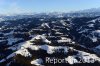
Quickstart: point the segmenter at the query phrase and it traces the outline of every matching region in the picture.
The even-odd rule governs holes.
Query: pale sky
[[[65,12],[74,11],[81,10],[85,9],[96,8],[100,7],[100,0],[0,0],[0,14],[15,13],[25,13],[38,12],[36,13],[41,12]]]

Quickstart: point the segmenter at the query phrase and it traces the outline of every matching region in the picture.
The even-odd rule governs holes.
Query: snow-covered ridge
[[[0,52],[0,57],[1,55],[0,62],[1,64],[4,63],[9,66],[15,63],[16,64],[24,64],[34,65],[39,66],[43,65],[45,66],[44,62],[46,61],[44,60],[46,56],[51,57],[56,57],[54,58],[61,57],[59,58],[64,57],[70,66],[70,64],[75,64],[80,63],[80,64],[84,62],[87,63],[91,61],[91,59],[96,61],[99,65],[100,59],[100,58],[98,55],[100,54],[99,50],[99,43],[100,33],[99,20],[100,18],[96,17],[96,18],[89,17],[83,18],[77,18],[71,17],[73,18],[60,17],[52,18],[48,16],[41,16],[41,18],[37,17],[38,18],[33,18],[33,16],[28,18],[28,17],[21,19],[16,19],[9,21],[10,20],[6,21],[0,23],[0,50],[3,50],[1,51]],[[87,48],[91,46],[93,47],[89,48]],[[71,62],[71,61],[75,61],[76,62]],[[81,42],[82,40],[82,44],[81,46]],[[79,61],[79,59],[81,60],[83,61]],[[88,61],[84,60],[87,59]],[[95,64],[95,63],[96,62],[92,63]]]
[[[45,38],[44,36],[40,35],[39,35],[38,35],[34,37],[30,40],[26,42],[24,42],[21,44],[20,45],[20,46],[17,51],[7,57],[7,59],[11,58],[17,55],[20,55],[26,57],[32,57],[32,55],[27,48],[28,48],[32,50],[39,51],[40,49],[45,50],[48,54],[52,54],[58,52],[58,53],[62,52],[61,49],[63,49],[63,52],[66,54],[70,52],[69,50],[73,51],[74,53],[74,51],[78,53],[71,56],[69,56],[65,58],[68,63],[70,64],[79,63],[83,63],[81,62],[84,61],[84,63],[87,63],[87,59],[88,61],[92,59],[92,60],[99,61],[100,63],[100,58],[95,55],[96,54],[91,54],[86,52],[77,50],[71,47],[65,46],[52,46],[44,44],[45,45],[33,45],[35,44],[30,42],[35,40],[35,39],[39,40],[40,38],[40,36],[44,37]],[[33,60],[30,62],[31,64],[36,65],[37,65],[37,66],[42,64],[43,62],[43,61],[40,57],[39,59]],[[78,58],[77,60],[76,57],[80,58],[80,59],[83,61],[78,61]],[[4,59],[2,59],[1,61],[2,63]],[[43,39],[45,40],[41,40],[44,41],[48,39]],[[70,62],[72,61],[76,61],[77,62]],[[65,39],[64,37],[63,39]]]
[[[4,21],[4,19],[2,18],[0,18],[0,22]]]
[[[96,26],[98,24],[99,25],[100,22],[100,18],[96,18],[98,19],[94,19],[92,20],[87,22],[86,25],[85,25],[81,27],[80,26],[79,32],[80,34],[84,34],[86,37],[90,38],[93,42],[97,42],[98,40],[99,37],[100,39],[100,33],[99,26]],[[88,33],[88,35],[85,35],[85,33]],[[96,30],[96,28],[97,28],[97,29]]]

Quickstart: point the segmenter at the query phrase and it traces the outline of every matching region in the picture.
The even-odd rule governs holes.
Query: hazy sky
[[[91,8],[96,8],[100,7],[100,0],[0,0],[0,12],[1,14],[12,13],[18,13],[33,12],[55,12],[53,11],[58,12],[66,12],[80,10]]]

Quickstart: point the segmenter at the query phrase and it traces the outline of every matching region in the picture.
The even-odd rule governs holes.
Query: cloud
[[[2,4],[1,12],[0,13],[5,14],[16,14],[27,13],[32,12],[28,9],[25,9],[25,7],[22,7],[22,6],[17,3],[19,2],[14,1],[13,2],[7,3],[5,2],[3,6]],[[3,0],[2,2],[4,2]],[[0,1],[1,3],[1,0]],[[7,7],[4,7],[5,6]]]
[[[22,8],[21,8],[15,3],[14,3],[10,5],[10,9],[14,10],[12,11],[15,12],[19,13],[23,11]]]
[[[17,3],[13,2],[15,3],[10,4],[8,7],[8,12],[11,13],[23,13],[25,10],[23,8],[19,7]]]

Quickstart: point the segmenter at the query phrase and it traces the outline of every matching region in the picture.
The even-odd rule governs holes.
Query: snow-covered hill
[[[80,66],[81,64],[88,65],[100,65],[100,43],[100,17],[61,17],[53,17],[49,14],[47,15],[43,15],[39,17],[31,16],[33,15],[23,16],[19,16],[21,17],[20,19],[18,16],[10,17],[12,19],[7,19],[1,22],[0,23],[0,65],[3,66],[42,66],[51,66],[72,65],[76,66],[76,65]],[[46,63],[46,57],[52,58],[55,59],[63,59],[65,60],[61,61],[65,63]]]

